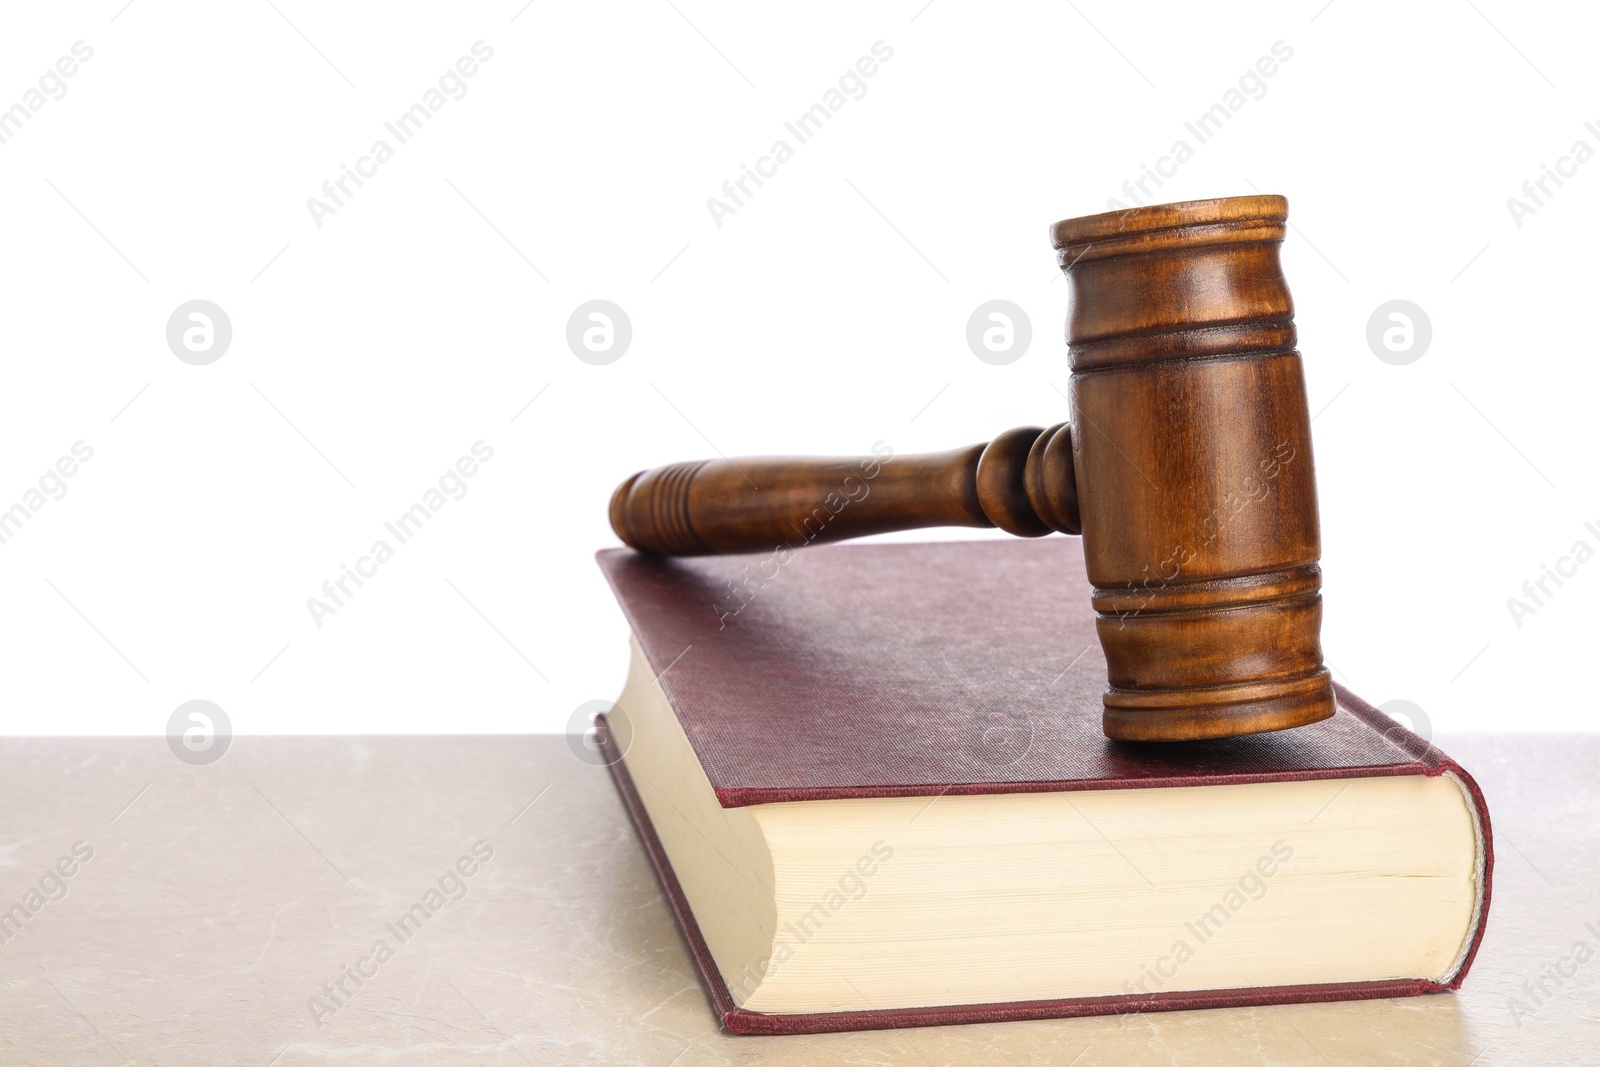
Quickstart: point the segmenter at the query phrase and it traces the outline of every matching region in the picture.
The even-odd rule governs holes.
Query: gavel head
[[[1320,541],[1307,401],[1290,295],[1278,260],[1288,209],[1282,196],[1252,196],[1144,207],[1064,221],[1051,231],[1073,300],[1068,325],[1073,464],[1086,560],[1109,677],[1104,716],[1105,733],[1123,740],[1182,740],[1264,732],[1312,723],[1334,714],[1333,687],[1321,655]]]

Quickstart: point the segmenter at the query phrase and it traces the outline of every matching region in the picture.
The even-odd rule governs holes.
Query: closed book
[[[1113,742],[1100,730],[1105,673],[1079,540],[1055,539],[832,546],[740,556],[666,560],[613,549],[597,556],[633,631],[633,664],[626,687],[596,735],[720,1022],[734,1033],[778,1034],[1413,995],[1458,988],[1471,964],[1487,921],[1493,856],[1488,812],[1477,784],[1455,761],[1340,686],[1333,718],[1277,734],[1166,744]]]

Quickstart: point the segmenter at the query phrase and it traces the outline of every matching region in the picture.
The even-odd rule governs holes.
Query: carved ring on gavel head
[[[1133,741],[1175,741],[1258,733],[1309,724],[1334,714],[1333,687],[1321,653],[1320,539],[1306,393],[1289,292],[1278,260],[1288,209],[1282,196],[1250,196],[1137,208],[1056,223],[1051,236],[1069,284],[1069,424],[1011,430],[987,443],[935,454],[854,459],[771,457],[679,463],[635,474],[615,490],[609,514],[618,537],[637,550],[667,555],[747,552],[930,526],[996,527],[1020,536],[1081,532],[1108,677],[1103,724],[1108,737]],[[838,509],[818,510],[830,495],[850,501]]]

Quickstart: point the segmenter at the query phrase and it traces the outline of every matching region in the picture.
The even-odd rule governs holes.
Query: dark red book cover
[[[836,546],[740,556],[661,560],[618,548],[597,555],[650,667],[675,711],[722,807],[829,799],[1188,786],[1400,775],[1457,774],[1476,805],[1484,849],[1482,905],[1469,950],[1449,984],[1414,979],[906,1009],[777,1015],[746,1011],[733,1004],[626,770],[624,757],[611,760],[612,772],[718,1014],[726,1028],[737,1033],[798,1033],[1242,1005],[1402,996],[1456,989],[1472,963],[1487,919],[1493,861],[1489,814],[1478,785],[1454,760],[1338,685],[1335,716],[1298,729],[1249,737],[1167,744],[1135,744],[1108,740],[1100,730],[1105,663],[1098,644],[1080,540],[1051,539]]]

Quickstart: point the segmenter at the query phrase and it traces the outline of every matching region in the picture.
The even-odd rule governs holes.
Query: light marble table
[[[20,902],[40,904],[18,929],[0,925],[0,1065],[272,1065],[505,1065],[559,1063],[957,1065],[998,1064],[1503,1064],[1600,1063],[1600,955],[1573,959],[1575,942],[1600,952],[1600,736],[1507,735],[1443,738],[1443,745],[1478,777],[1489,799],[1499,856],[1488,936],[1462,993],[1421,998],[792,1037],[733,1037],[719,1031],[605,769],[582,763],[562,737],[241,738],[211,767],[180,763],[162,739],[0,739],[0,910]],[[442,905],[429,916],[394,926],[418,903]],[[1544,975],[1549,996],[1537,1005],[1523,987]],[[1512,996],[1533,1012],[1514,1018]]]

